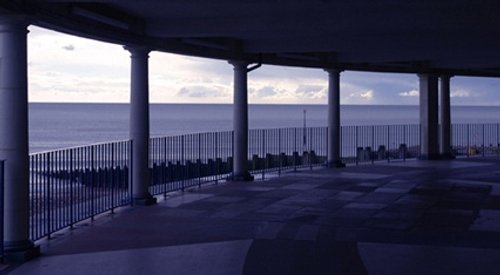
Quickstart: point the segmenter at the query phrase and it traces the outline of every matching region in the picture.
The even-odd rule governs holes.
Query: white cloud
[[[325,85],[311,84],[299,84],[296,90],[295,89],[295,94],[303,98],[316,99],[326,99],[327,93],[327,87],[325,82]]]
[[[252,92],[253,96],[262,98],[271,97],[275,96],[281,93],[283,91],[278,90],[274,87],[270,86],[265,86],[261,88],[256,90],[252,88]]]
[[[180,88],[176,95],[181,97],[196,98],[224,98],[228,96],[225,87],[221,86],[213,85],[207,86],[209,85],[190,85],[192,86],[187,86]]]
[[[450,93],[450,97],[457,98],[471,97],[471,93],[469,91],[463,90],[455,90]]]
[[[357,85],[356,83],[348,82],[341,82],[340,84],[341,100],[341,104],[371,104],[376,103],[376,95],[375,91],[369,88],[362,86]]]
[[[365,92],[360,93],[360,97],[369,100],[373,99],[373,96],[374,94],[372,90],[370,90]]]
[[[419,91],[417,90],[409,90],[411,91],[402,92],[398,94],[399,96],[406,97],[418,97],[419,95]]]
[[[88,77],[79,77],[71,74],[60,72],[50,72],[37,71],[30,73],[29,90],[29,100],[32,102],[127,102],[129,93],[127,89],[128,85],[128,79],[124,78],[112,78]]]

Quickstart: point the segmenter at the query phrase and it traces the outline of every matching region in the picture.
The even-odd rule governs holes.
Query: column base
[[[341,162],[342,161],[331,161],[333,162],[328,162],[327,165],[328,168],[342,168],[346,167],[346,164]]]
[[[420,160],[439,160],[443,159],[441,155],[442,154],[430,154],[426,155],[422,155],[417,158]]]
[[[5,259],[7,263],[22,263],[38,257],[40,256],[40,247],[34,245],[32,241],[28,240],[27,241],[15,242],[4,242],[5,248]]]
[[[254,179],[254,177],[248,172],[244,172],[246,173],[237,174],[233,174],[228,177],[228,180],[231,181],[253,181]]]
[[[149,194],[148,195],[147,197],[139,198],[133,198],[133,205],[136,206],[148,206],[153,205],[157,203],[157,199]]]
[[[441,154],[441,159],[446,160],[456,159],[456,157],[451,153],[443,153],[445,154]]]

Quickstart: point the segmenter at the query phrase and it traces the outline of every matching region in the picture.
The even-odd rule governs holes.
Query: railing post
[[[297,148],[297,128],[294,128],[294,152],[292,153],[293,157],[294,172],[298,171],[297,170],[297,159],[298,155]]]
[[[70,149],[69,152],[69,160],[70,178],[70,182],[69,180],[70,188],[70,228],[73,229],[73,223],[74,219],[73,215],[74,211],[73,198],[73,181],[74,175],[73,168],[74,170],[73,163],[73,149]]]
[[[485,125],[483,122],[482,127],[482,155],[484,158],[485,154]]]
[[[198,133],[198,159],[197,163],[198,173],[198,187],[201,188],[201,133]]]
[[[420,124],[422,123],[418,124],[418,141],[419,145],[418,148],[419,146],[418,153],[418,158],[420,158],[422,153],[422,136],[421,132],[422,124]]]
[[[339,131],[339,159],[341,163],[343,163],[344,149],[344,142],[343,135],[346,126],[340,126]]]
[[[184,135],[182,135],[181,138],[181,173],[181,190],[184,191],[185,187],[184,177],[185,171],[184,154]]]
[[[325,136],[325,153],[326,151],[325,156],[326,156],[325,163],[325,167],[328,167],[329,163],[328,162],[328,157],[329,147],[328,147],[329,134],[328,127],[327,127],[323,130],[325,130],[325,135],[322,136]]]
[[[466,148],[467,153],[467,157],[471,156],[470,155],[470,124],[467,124],[466,126],[467,132],[466,130],[467,138],[467,150]]]
[[[312,155],[313,145],[312,132],[312,128],[309,128],[309,142],[310,140],[309,152],[308,157],[309,155],[309,161],[310,169],[311,171],[313,166]]]
[[[115,161],[114,157],[115,155],[114,150],[115,152],[114,143],[111,143],[111,154],[110,165],[109,170],[111,174],[111,183],[110,181],[111,189],[110,187],[111,195],[111,211],[112,215],[114,213],[115,203],[115,195],[114,197],[115,189],[115,184],[114,171]]]
[[[278,128],[278,149],[279,159],[278,157],[279,161],[279,167],[278,174],[281,175],[282,162],[281,151],[281,128]]]
[[[5,257],[4,250],[4,207],[5,209],[4,202],[4,160],[0,160],[0,247],[1,259],[0,263],[4,263],[4,255]]]
[[[220,169],[219,164],[217,160],[219,151],[219,137],[218,132],[215,132],[214,139],[214,153],[215,169],[216,185],[218,182],[219,177],[220,179]],[[246,154],[248,154],[247,152]]]
[[[133,207],[134,203],[133,194],[134,184],[135,184],[133,180],[133,171],[132,167],[134,155],[133,149],[133,145],[134,141],[133,140],[129,140],[128,147],[129,147],[127,151],[129,152],[128,170],[129,178],[128,177],[129,195],[130,203]]]
[[[390,160],[390,125],[387,125],[387,161],[389,164]]]
[[[265,129],[261,129],[262,133],[262,153],[263,159],[264,164],[262,170],[262,179],[265,179],[265,173],[267,166],[267,160],[265,146],[266,145],[265,140]]]
[[[46,222],[47,238],[50,239],[51,237],[51,202],[50,204],[51,198],[50,186],[51,184],[51,154],[49,151],[46,156],[46,167],[47,171],[46,180],[46,192],[47,196],[45,197],[44,195],[46,202],[46,208],[47,210],[46,215],[47,215],[46,219],[47,223]]]
[[[231,155],[233,159],[232,172],[233,175],[234,173],[234,167],[235,169],[234,165],[235,153],[234,155],[235,151],[235,143],[234,130],[232,130],[231,133]]]
[[[355,151],[356,149],[355,162],[357,166],[359,161],[358,150],[358,126],[355,126],[354,131],[355,129],[354,135],[355,133]]]
[[[371,160],[371,163],[374,164],[374,157],[373,155],[375,151],[375,126],[373,125],[371,126],[372,130],[372,155],[370,156]]]
[[[407,143],[407,136],[406,125],[403,125],[403,139],[405,146],[404,148],[403,146],[403,161],[406,161],[406,156],[409,145]]]
[[[163,170],[162,174],[162,178],[163,194],[164,198],[168,197],[167,196],[167,181],[168,183],[167,174],[167,137],[163,137],[163,158],[162,170]]]
[[[95,179],[95,172],[96,174],[94,163],[94,151],[95,147],[93,146],[90,147],[91,153],[90,157],[91,167],[91,205],[90,203],[91,209],[91,220],[94,221],[95,208],[94,207],[95,195],[94,197],[95,191],[94,193]]]
[[[454,157],[455,155],[456,154],[452,152],[454,152],[453,149],[454,144],[455,140],[455,130],[456,128],[452,125],[454,124],[450,124],[450,149],[449,147],[450,152]]]
[[[500,147],[499,132],[499,123],[497,123],[496,127],[497,125],[496,137],[497,147],[496,151],[497,155],[498,156],[500,152],[498,151],[500,151]]]

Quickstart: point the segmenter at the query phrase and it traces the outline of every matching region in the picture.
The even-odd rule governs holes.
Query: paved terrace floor
[[[11,270],[10,274],[224,274],[480,274],[500,274],[500,159],[477,158],[448,161],[412,161],[359,166],[340,169],[323,169],[285,174],[278,178],[248,183],[237,182],[199,189],[172,196],[154,206],[122,209],[117,215],[105,214],[95,222],[87,222],[42,244],[43,256]]]

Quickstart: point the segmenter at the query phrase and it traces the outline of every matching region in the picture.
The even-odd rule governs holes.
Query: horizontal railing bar
[[[102,145],[106,145],[115,144],[123,142],[128,142],[131,140],[129,139],[124,139],[122,140],[106,141],[88,144],[86,145],[80,145],[68,147],[58,148],[59,149],[50,150],[35,152],[28,154],[31,156],[33,155],[44,154],[56,151],[59,151],[74,150],[89,147],[97,146]]]

